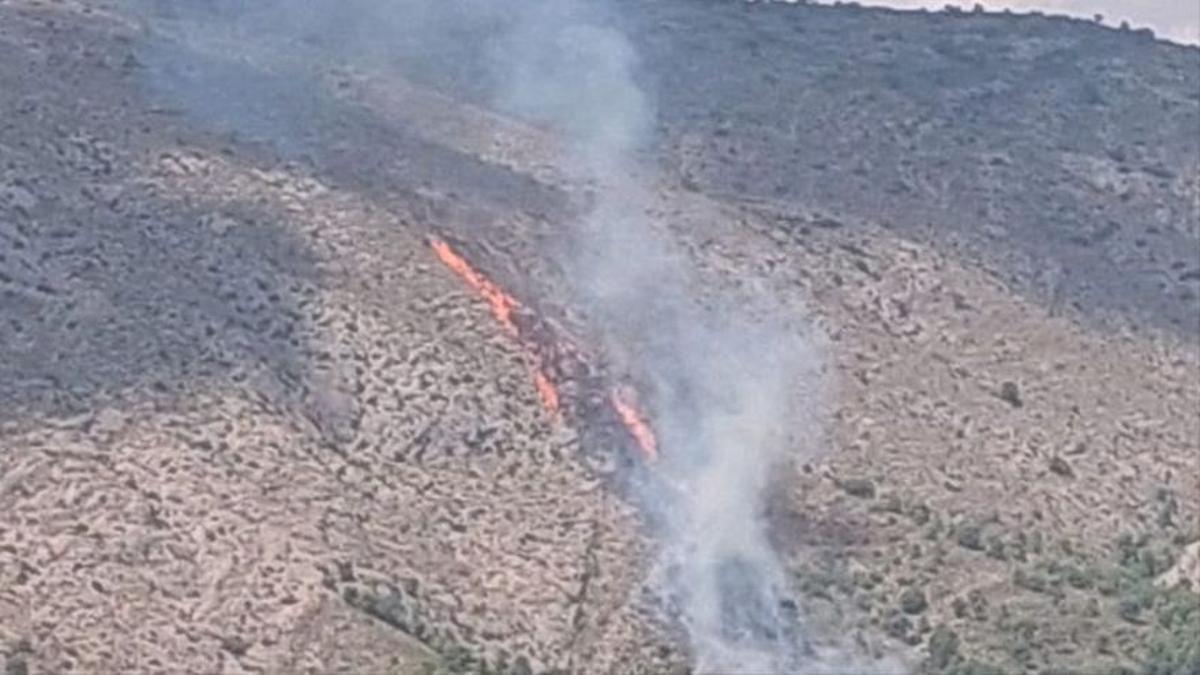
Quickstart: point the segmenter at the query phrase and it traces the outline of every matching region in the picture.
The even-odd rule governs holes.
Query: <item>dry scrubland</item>
[[[0,0],[0,660],[9,675],[58,672],[616,672],[684,669],[680,633],[655,607],[643,576],[654,547],[621,483],[620,445],[544,412],[520,351],[425,243],[430,232],[457,237],[480,268],[549,315],[573,322],[563,279],[540,248],[572,214],[575,191],[554,169],[555,139],[487,110],[460,72],[473,62],[468,38],[432,55],[400,54],[394,71],[325,62],[303,82],[263,70],[263,89],[287,103],[297,91],[318,101],[272,121],[306,130],[300,151],[198,124],[144,89],[146,27],[117,5]],[[766,513],[801,606],[818,635],[844,633],[860,653],[900,655],[920,673],[1192,673],[1199,667],[1200,411],[1200,51],[1081,22],[968,14],[907,15],[848,7],[787,7],[684,1],[618,4],[659,109],[653,213],[715,294],[773,291],[781,307],[820,326],[831,384],[821,454],[778,470]]]

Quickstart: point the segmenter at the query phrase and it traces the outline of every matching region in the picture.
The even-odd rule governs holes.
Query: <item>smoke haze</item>
[[[331,55],[350,61],[386,62],[399,55],[409,63],[425,64],[487,98],[495,108],[551,129],[569,141],[559,169],[593,195],[585,217],[568,226],[573,253],[560,263],[571,273],[573,300],[589,312],[619,370],[635,384],[660,442],[662,461],[636,483],[661,547],[652,581],[687,631],[698,672],[815,672],[819,667],[788,594],[786,574],[769,543],[761,511],[770,473],[799,448],[810,448],[820,387],[820,357],[805,329],[773,319],[768,297],[755,306],[748,299],[693,292],[700,284],[661,226],[647,214],[653,199],[653,172],[638,155],[651,139],[654,100],[638,84],[636,50],[606,19],[604,5],[570,0],[524,0],[514,3],[354,0],[347,2],[216,2],[169,10],[150,2],[142,7],[174,30],[172,42],[149,42],[145,56],[151,93],[218,128],[272,141],[283,151],[308,152],[314,140],[305,138],[320,101],[303,76],[304,63]],[[457,59],[465,35],[487,35],[476,60]],[[259,68],[295,77],[253,78]]]

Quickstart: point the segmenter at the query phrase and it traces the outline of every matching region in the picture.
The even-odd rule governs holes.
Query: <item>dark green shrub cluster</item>
[[[1194,675],[1200,672],[1200,597],[1188,589],[1178,588],[1160,592],[1155,604],[1156,608],[1153,627],[1147,642],[1147,651],[1143,668],[1143,675]]]

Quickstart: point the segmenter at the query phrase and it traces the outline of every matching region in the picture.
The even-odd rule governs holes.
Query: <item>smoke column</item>
[[[624,365],[649,394],[652,422],[662,442],[661,474],[639,483],[663,544],[659,583],[665,601],[676,608],[688,633],[698,672],[792,672],[809,658],[797,617],[785,611],[785,578],[760,516],[770,470],[784,461],[791,434],[810,425],[803,412],[814,408],[812,385],[819,380],[818,356],[803,335],[718,298],[697,298],[686,263],[647,214],[652,201],[644,170],[634,158],[650,137],[652,105],[635,81],[636,57],[630,43],[606,25],[594,6],[576,2],[524,2],[523,14],[493,62],[508,67],[498,104],[556,126],[575,142],[568,166],[579,181],[593,184],[596,198],[589,214],[572,232],[576,254],[568,261],[581,303],[595,313],[611,352],[625,355]]]
[[[687,632],[698,673],[816,672],[820,670],[787,597],[785,573],[769,542],[761,513],[768,481],[814,426],[821,359],[803,330],[774,321],[768,300],[694,293],[699,283],[660,225],[647,215],[653,196],[653,174],[640,152],[652,141],[653,103],[636,81],[637,57],[629,41],[606,20],[603,6],[574,0],[521,0],[500,5],[479,0],[353,0],[346,2],[215,2],[202,11],[226,13],[257,43],[275,34],[288,49],[301,49],[303,34],[324,33],[338,58],[376,58],[393,49],[442,61],[471,89],[486,92],[495,108],[551,127],[570,141],[562,170],[593,194],[585,218],[569,226],[573,252],[563,263],[572,274],[574,299],[591,314],[608,350],[640,388],[660,443],[662,460],[636,484],[660,542],[660,560],[652,580]],[[161,65],[157,90],[204,118],[246,133],[269,134],[282,149],[297,144],[305,89],[273,91],[215,70],[178,67],[168,50],[150,57]],[[472,65],[443,58],[464,32],[487,34]],[[191,32],[184,39],[201,43],[206,36]],[[276,110],[279,101],[294,108]]]

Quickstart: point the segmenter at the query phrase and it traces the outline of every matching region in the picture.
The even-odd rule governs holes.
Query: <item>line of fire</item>
[[[570,402],[564,400],[559,385],[566,379],[570,379],[582,359],[581,352],[570,339],[553,330],[534,313],[475,267],[444,239],[430,236],[429,244],[440,261],[466,283],[487,305],[503,331],[518,344],[530,365],[533,383],[547,412],[556,418],[572,413]],[[645,461],[651,464],[658,459],[658,441],[648,418],[637,404],[635,392],[627,385],[613,386],[606,384],[607,394],[604,399],[609,411],[623,427]]]

